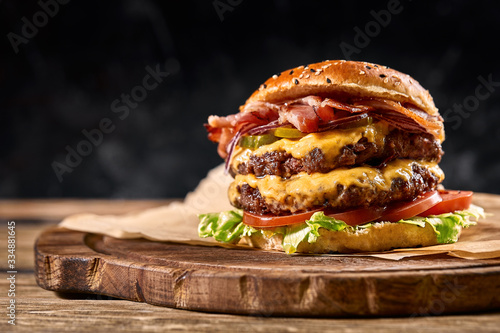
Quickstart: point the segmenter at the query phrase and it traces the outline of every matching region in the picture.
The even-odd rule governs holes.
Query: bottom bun
[[[319,229],[320,235],[315,243],[310,243],[304,241],[298,245],[297,252],[318,254],[331,253],[377,252],[390,250],[396,248],[411,248],[435,245],[438,244],[436,234],[433,228],[427,223],[424,228],[420,226],[404,223],[379,222],[381,223],[374,223],[372,227],[357,230],[353,229],[345,229],[341,231],[332,231],[322,228]],[[250,236],[243,237],[241,241],[253,247],[267,250],[284,251],[282,244],[283,240],[283,234],[276,234],[268,238],[261,233],[255,233]]]

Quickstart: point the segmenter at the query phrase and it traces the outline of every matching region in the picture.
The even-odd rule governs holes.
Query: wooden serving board
[[[367,257],[320,256],[291,255],[247,249],[233,249],[148,241],[144,239],[122,240],[100,235],[83,233],[60,228],[52,228],[42,233],[35,245],[35,269],[38,284],[45,289],[66,293],[93,293],[175,308],[203,311],[270,316],[380,316],[405,315],[416,316],[481,311],[500,308],[500,259],[466,260],[443,255],[409,258],[396,261]]]

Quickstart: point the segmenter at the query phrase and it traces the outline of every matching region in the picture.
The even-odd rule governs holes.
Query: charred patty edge
[[[334,159],[327,159],[320,148],[314,148],[303,158],[299,159],[284,151],[267,152],[259,156],[252,154],[247,162],[237,164],[236,169],[232,168],[232,174],[253,174],[259,177],[273,175],[288,178],[301,172],[311,174],[317,172],[326,173],[337,168],[366,164],[373,166],[378,166],[396,159],[413,159],[439,163],[443,154],[442,145],[429,134],[411,133],[395,129],[388,134],[382,148],[362,137],[358,142],[342,147],[339,154]]]
[[[325,200],[314,205],[305,207],[302,202],[289,197],[286,203],[282,203],[275,200],[266,200],[261,194],[258,188],[254,188],[246,183],[241,184],[236,187],[239,195],[234,200],[232,204],[236,207],[252,213],[261,214],[286,215],[321,208],[329,208],[339,210],[344,210],[364,207],[377,206],[385,206],[394,202],[411,200],[416,197],[431,190],[435,190],[441,179],[427,168],[414,164],[412,167],[412,177],[408,181],[399,177],[393,179],[389,190],[375,190],[372,188],[362,187],[351,185],[346,187],[341,184],[337,185],[336,193],[331,195],[325,194]]]

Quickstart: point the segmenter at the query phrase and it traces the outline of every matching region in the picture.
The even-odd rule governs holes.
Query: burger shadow
[[[107,300],[105,301],[114,300],[123,300],[123,299],[105,295],[97,294],[80,293],[74,292],[54,292],[57,297],[61,299],[68,300]]]

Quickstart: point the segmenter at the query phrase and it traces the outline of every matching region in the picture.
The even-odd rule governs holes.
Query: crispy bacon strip
[[[269,103],[259,102],[251,105],[242,112],[224,117],[215,116],[213,115],[209,116],[208,121],[208,126],[216,128],[232,127],[236,127],[239,123],[253,123],[260,125],[270,122],[277,119],[280,108],[278,105]]]
[[[305,133],[309,133],[317,131],[320,119],[318,115],[315,111],[315,107],[307,105],[295,104],[296,105],[285,106],[283,111],[279,113],[279,120],[281,124],[290,123],[296,128]]]
[[[370,107],[378,111],[372,115],[382,120],[386,120],[394,126],[408,131],[417,132],[427,132],[441,140],[442,130],[442,118],[439,116],[432,116],[410,105],[402,106],[400,103],[384,99],[368,99],[355,102],[366,107]]]
[[[442,125],[439,117],[432,116],[411,105],[402,105],[398,102],[382,99],[359,99],[350,104],[329,98],[322,98],[318,96],[309,96],[299,99],[277,104],[265,102],[255,102],[246,104],[239,113],[224,117],[210,116],[205,126],[209,134],[209,139],[219,143],[218,153],[225,159],[228,155],[229,143],[233,141],[234,136],[244,127],[248,128],[260,126],[277,121],[281,124],[290,124],[304,133],[316,132],[320,128],[325,128],[330,122],[359,113],[368,113],[375,118],[386,121],[392,125],[407,131],[416,132],[427,132],[442,140]]]

